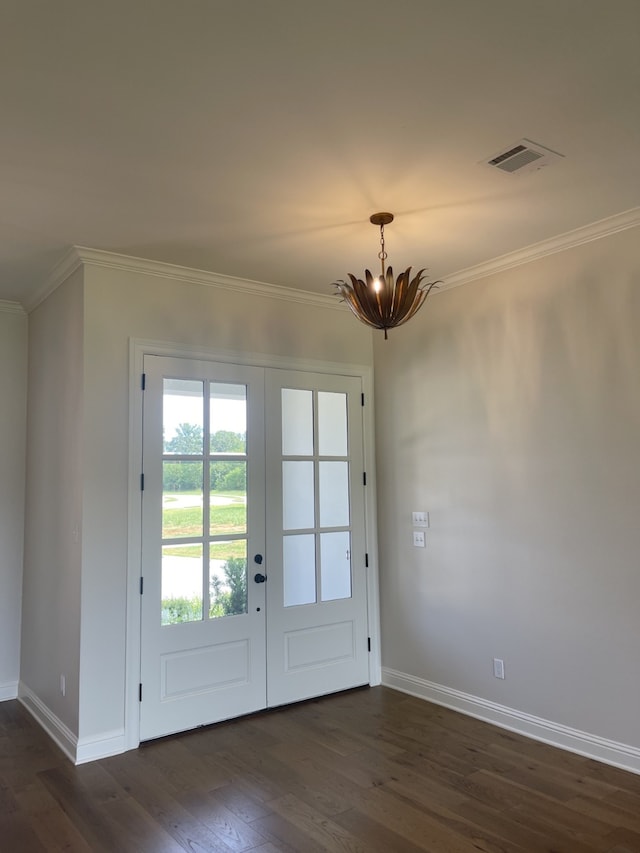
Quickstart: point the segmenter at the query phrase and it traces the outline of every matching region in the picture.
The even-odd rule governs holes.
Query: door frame
[[[142,385],[143,361],[146,354],[241,365],[356,377],[361,380],[364,395],[363,422],[364,460],[367,474],[367,486],[365,492],[365,535],[368,558],[367,579],[367,614],[371,649],[369,657],[369,685],[381,684],[380,620],[377,535],[374,424],[373,369],[369,366],[262,354],[230,350],[208,349],[161,341],[131,338],[129,346],[129,427],[128,494],[127,605],[126,621],[125,704],[124,750],[135,749],[140,745],[139,696],[141,651],[140,634],[141,630],[140,591],[142,531],[140,476],[142,469],[143,390]]]

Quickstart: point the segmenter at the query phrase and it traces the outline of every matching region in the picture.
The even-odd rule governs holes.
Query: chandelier
[[[388,338],[388,329],[402,325],[414,316],[426,299],[431,290],[438,285],[438,281],[429,282],[424,280],[425,269],[421,269],[412,280],[410,266],[394,280],[392,266],[388,267],[385,274],[385,262],[387,255],[385,249],[384,226],[392,222],[394,218],[393,214],[386,212],[374,213],[370,218],[371,223],[380,227],[380,241],[381,249],[378,255],[381,266],[380,275],[376,277],[366,268],[364,281],[348,272],[351,283],[341,280],[334,282],[334,286],[357,318],[370,327],[384,330],[384,338]]]

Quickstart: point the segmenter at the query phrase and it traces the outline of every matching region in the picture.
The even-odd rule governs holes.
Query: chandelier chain
[[[380,224],[380,238],[381,250],[378,254],[378,258],[380,259],[381,263],[381,269],[382,277],[384,280],[384,263],[388,256],[385,250],[384,229],[384,224]]]

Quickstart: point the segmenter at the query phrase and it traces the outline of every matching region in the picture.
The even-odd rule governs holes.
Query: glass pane
[[[162,539],[203,536],[203,466],[202,462],[163,461],[163,470]]]
[[[209,614],[210,618],[243,614],[247,612],[247,545],[246,540],[235,540],[222,542],[212,543],[210,547],[210,568],[209,579],[210,607]]]
[[[283,537],[283,565],[284,603],[285,607],[312,603],[316,602],[315,538],[314,534],[303,534]]]
[[[203,381],[163,378],[163,441],[165,454],[203,454]]]
[[[318,438],[319,454],[323,456],[348,456],[347,428],[347,395],[343,393],[318,392]]]
[[[346,532],[333,532],[320,535],[321,563],[321,597],[323,601],[351,598],[351,570],[350,547],[350,534]]]
[[[283,455],[313,455],[313,396],[312,391],[283,388],[281,392],[282,398],[282,449]]]
[[[314,507],[314,478],[313,461],[283,461],[283,529],[288,530],[313,528],[315,524]]]
[[[320,526],[328,527],[348,526],[350,521],[349,504],[349,491],[348,472],[349,464],[345,462],[319,462],[319,486]]]
[[[221,535],[233,533],[246,533],[247,519],[246,492],[246,462],[227,462],[218,461],[210,463],[210,483],[211,487],[210,502],[210,535]]]
[[[177,544],[162,547],[161,616],[162,626],[202,620],[203,614],[202,582],[203,578],[202,565],[203,549],[201,544]]]
[[[246,453],[246,428],[247,392],[246,386],[226,383],[210,383],[210,453],[241,454]]]

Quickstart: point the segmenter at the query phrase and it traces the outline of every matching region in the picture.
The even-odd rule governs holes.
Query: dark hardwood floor
[[[388,689],[374,688],[348,692],[149,743],[135,751],[75,768],[54,746],[17,701],[0,703],[0,852],[5,853],[38,853],[42,851],[89,851],[171,853],[182,851],[252,851],[256,853],[335,851],[385,853],[448,853],[542,851],[557,853],[640,853],[640,777],[524,738]]]

